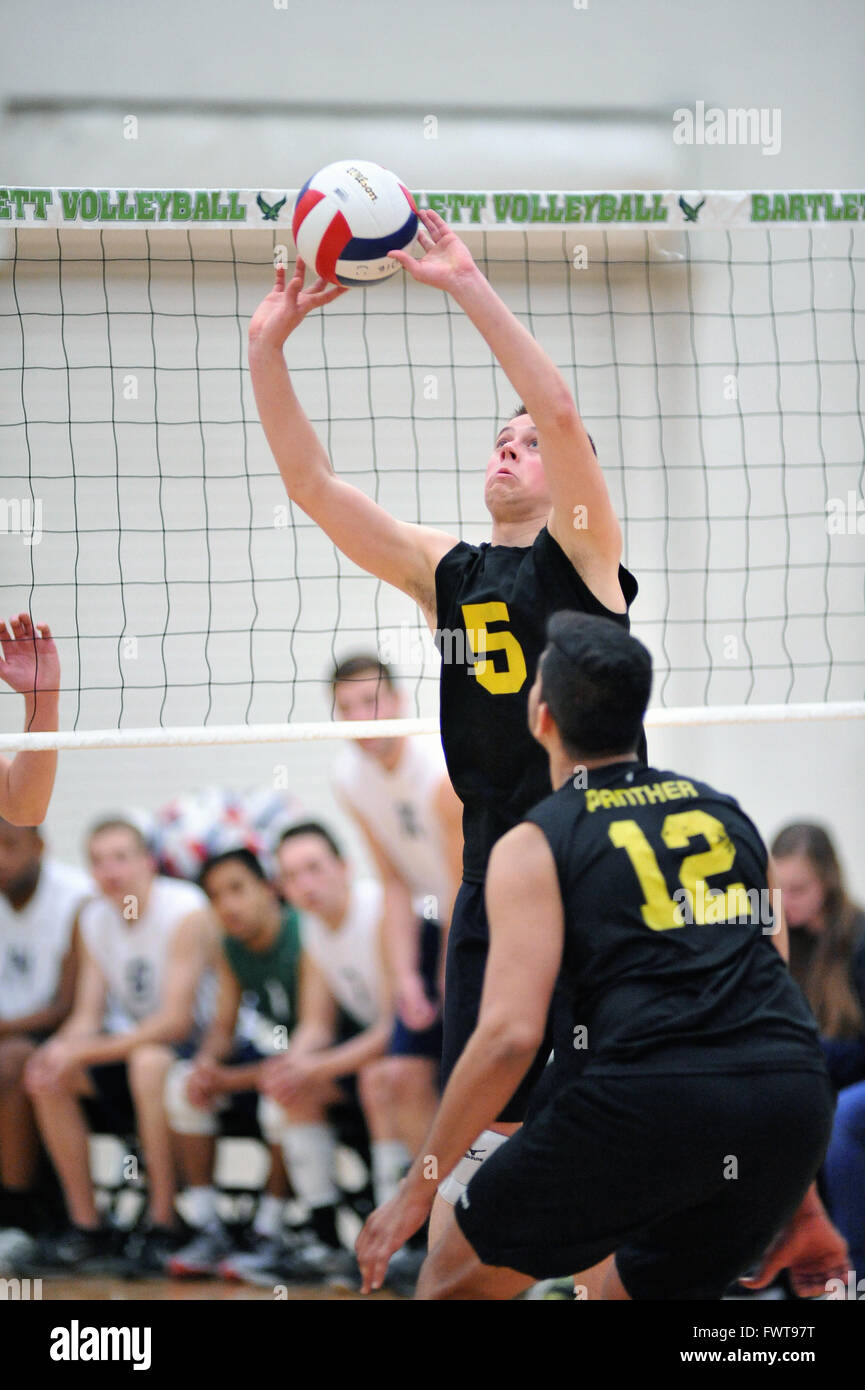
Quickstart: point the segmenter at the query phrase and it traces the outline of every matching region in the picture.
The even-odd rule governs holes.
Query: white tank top
[[[0,893],[0,1019],[20,1018],[48,1007],[55,998],[64,958],[69,948],[74,919],[82,902],[97,891],[88,876],[80,869],[43,857],[35,893],[18,912],[5,896]]]
[[[163,1001],[166,962],[173,937],[180,922],[194,911],[207,907],[208,901],[202,890],[189,882],[158,876],[152,882],[145,909],[137,920],[125,920],[120,910],[104,896],[85,906],[80,919],[84,942],[103,974],[109,988],[104,1026],[107,1032],[126,1032],[159,1010]]]
[[[451,881],[440,824],[434,808],[435,795],[442,778],[448,776],[443,754],[438,740],[407,737],[397,767],[389,771],[377,760],[352,743],[343,749],[331,772],[333,785],[368,824],[412,894],[415,911],[421,916],[440,917],[449,911],[456,885]]]
[[[385,993],[379,934],[383,905],[383,888],[377,881],[367,879],[350,882],[348,909],[341,925],[334,930],[315,914],[304,912],[299,914],[302,946],[323,972],[331,990],[341,1007],[363,1027],[371,1026],[382,1014]]]

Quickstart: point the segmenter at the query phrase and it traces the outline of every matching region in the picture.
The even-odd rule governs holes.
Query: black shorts
[[[80,1097],[91,1130],[100,1133],[112,1134],[122,1137],[136,1130],[136,1124],[134,1103],[128,1080],[128,1069],[126,1060],[91,1065],[86,1069],[96,1095]],[[196,1044],[191,1039],[179,1044],[166,1044],[179,1059],[190,1059],[196,1051]]]
[[[493,1153],[474,1176],[455,1210],[459,1226],[483,1263],[512,1268],[536,1279],[580,1273],[615,1252],[618,1273],[631,1299],[718,1300],[727,1286],[758,1262],[777,1232],[787,1223],[817,1173],[829,1138],[835,1101],[827,1078],[819,1072],[791,1071],[740,1075],[582,1076],[555,1090],[553,1076],[541,1083],[537,1102],[522,1129]]]
[[[448,943],[444,1011],[444,1030],[441,1079],[443,1088],[477,1024],[488,950],[488,931],[483,884],[463,881],[454,904]],[[519,1122],[523,1120],[532,1090],[544,1068],[552,1046],[550,1028],[528,1073],[497,1119],[504,1122]]]
[[[443,1027],[441,1018],[437,1019],[430,1027],[424,1030],[412,1030],[398,1017],[388,1047],[388,1055],[426,1058],[439,1062],[442,1054]],[[424,982],[426,993],[431,1000],[438,1002],[438,968],[441,945],[441,926],[435,920],[420,919],[420,953],[419,970]]]

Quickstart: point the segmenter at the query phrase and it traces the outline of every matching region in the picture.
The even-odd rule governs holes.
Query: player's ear
[[[554,723],[548,704],[542,700],[538,702],[537,715],[540,730],[544,735],[548,735],[552,730]]]

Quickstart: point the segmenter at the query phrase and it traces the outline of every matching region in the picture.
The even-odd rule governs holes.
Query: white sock
[[[370,1146],[372,1165],[372,1182],[375,1201],[378,1207],[395,1194],[398,1185],[410,1164],[411,1157],[406,1147],[400,1140],[374,1140]]]
[[[183,1205],[188,1214],[189,1224],[199,1231],[218,1220],[217,1201],[217,1194],[215,1188],[211,1186],[188,1187],[184,1196]]]
[[[265,1194],[260,1201],[253,1224],[253,1229],[256,1234],[271,1237],[276,1236],[279,1232],[283,1223],[284,1200],[269,1194]]]
[[[312,1124],[286,1124],[282,1138],[283,1152],[287,1171],[297,1197],[311,1208],[338,1204],[339,1193],[334,1181],[335,1138],[331,1129],[326,1123]]]

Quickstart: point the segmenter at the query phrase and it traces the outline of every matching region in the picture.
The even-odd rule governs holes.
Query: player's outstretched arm
[[[286,282],[285,267],[277,266],[275,286],[255,312],[249,327],[249,358],[251,377],[261,422],[290,499],[326,532],[338,549],[359,566],[412,596],[434,620],[435,610],[434,572],[439,560],[455,543],[454,538],[436,530],[396,519],[359,489],[337,478],[327,454],[294,391],[282,351],[285,340],[311,310],[323,307],[345,292],[344,287],[329,287],[321,277],[308,291],[303,288],[305,265],[298,257],[292,279]]]
[[[0,677],[25,699],[25,732],[52,732],[58,729],[60,670],[57,650],[47,624],[34,625],[28,613],[21,613],[0,625]],[[45,819],[55,779],[57,763],[57,750],[33,751],[18,752],[12,760],[0,756],[0,816],[13,825],[32,826],[41,824]]]
[[[381,1286],[390,1257],[422,1223],[432,1206],[436,1188],[483,1129],[490,1127],[530,1067],[544,1034],[549,1006],[561,962],[564,929],[562,903],[554,860],[542,830],[524,822],[504,835],[492,850],[486,880],[486,900],[490,934],[490,946],[477,1025],[451,1075],[429,1133],[396,1195],[369,1217],[355,1245],[366,1292]]]
[[[618,565],[622,547],[621,532],[599,464],[568,386],[561,374],[542,347],[508,309],[474,261],[468,247],[439,215],[427,209],[419,213],[425,229],[417,237],[425,254],[417,259],[405,251],[388,252],[417,280],[450,293],[488,343],[538,430],[540,451],[553,502],[549,529],[599,598],[610,606],[624,610],[624,600],[618,585]]]

